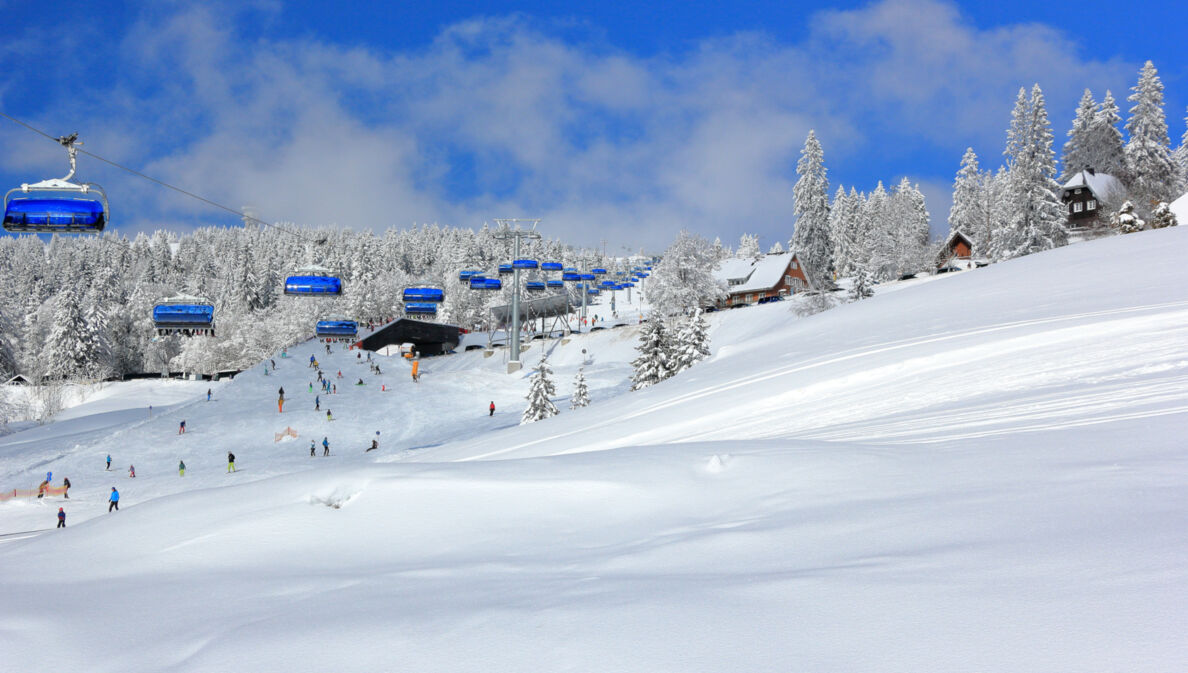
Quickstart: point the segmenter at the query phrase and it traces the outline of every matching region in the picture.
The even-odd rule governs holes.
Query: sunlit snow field
[[[50,528],[65,504],[68,528],[0,538],[0,671],[47,666],[82,671],[1077,671],[1188,671],[1188,444],[1188,269],[1182,262],[1188,230],[1182,227],[1083,243],[978,270],[883,286],[872,299],[800,319],[787,302],[711,314],[713,357],[677,377],[641,392],[627,392],[638,327],[631,325],[533,345],[523,359],[530,367],[546,349],[556,373],[560,417],[519,427],[530,369],[508,376],[501,351],[424,359],[421,384],[412,383],[407,362],[379,356],[382,377],[339,348],[330,357],[313,341],[291,349],[270,376],[259,365],[228,382],[141,382],[111,385],[49,424],[0,437],[0,489],[35,487],[48,470],[72,480],[71,498],[0,502],[0,535]],[[316,354],[339,388],[314,411],[310,354]],[[571,412],[566,403],[579,365],[590,383],[592,406]],[[121,489],[121,512],[106,513],[111,486]],[[236,453],[239,473],[226,474],[226,451]],[[276,389],[283,384],[288,402],[278,414]],[[363,453],[378,429],[381,450]],[[288,426],[298,438],[273,441]]]

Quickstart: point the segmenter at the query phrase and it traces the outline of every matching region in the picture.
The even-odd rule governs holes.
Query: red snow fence
[[[0,492],[0,502],[23,497],[36,497],[40,491],[36,488],[31,489],[14,489],[7,491]],[[67,490],[65,486],[49,486],[42,491],[46,496],[63,495]]]

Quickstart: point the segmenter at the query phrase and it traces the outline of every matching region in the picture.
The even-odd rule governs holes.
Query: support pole
[[[509,218],[495,220],[501,229],[491,236],[498,240],[513,239],[513,283],[510,346],[509,360],[507,364],[507,373],[513,373],[523,368],[520,359],[520,319],[519,312],[520,296],[519,269],[515,267],[515,262],[521,255],[521,239],[540,239],[541,235],[534,230],[540,219],[531,219]],[[518,225],[522,223],[531,222],[532,230],[521,230]]]

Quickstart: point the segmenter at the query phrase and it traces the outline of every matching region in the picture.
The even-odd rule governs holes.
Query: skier
[[[207,395],[206,393],[206,398],[208,402],[211,401],[212,390],[208,388]]]
[[[129,470],[129,477],[131,478],[135,478],[135,470],[134,465],[130,465]]]
[[[493,416],[495,409],[495,405],[493,401],[492,400],[489,406],[489,416]]]
[[[340,369],[337,373],[337,377],[338,379],[342,379],[344,377]]]
[[[336,394],[336,384],[333,384],[332,387],[332,394]]]
[[[119,508],[119,500],[120,496],[116,488],[112,486],[111,493],[109,500],[109,514],[114,508],[117,512]]]
[[[313,386],[312,382],[309,382],[309,387],[308,392],[313,392]]]
[[[58,523],[57,527],[60,528],[66,527],[65,521],[66,517],[64,510],[61,506],[57,515]]]
[[[280,387],[278,391],[279,399],[283,401],[284,399],[284,391],[283,387],[284,386]]]
[[[109,471],[112,460],[111,456],[108,454],[106,457],[106,470]]]
[[[228,452],[228,467],[227,472],[229,473],[235,471],[235,458],[234,453]]]
[[[179,425],[179,429],[178,434],[184,434],[186,430],[186,424],[185,420],[182,420]]]
[[[310,367],[314,367],[316,363],[316,359],[314,355],[311,355],[309,361],[309,365]]]
[[[315,454],[316,446],[314,440],[311,440],[310,451],[310,456],[313,457],[317,454]]]
[[[328,342],[325,346],[326,352],[327,354],[331,354],[331,347],[329,343]]]
[[[48,471],[47,474],[46,480],[47,484],[52,482],[52,471]]]
[[[184,461],[179,461],[179,476],[184,477],[184,475],[186,467]]]
[[[273,370],[275,370],[276,369],[275,360],[270,359],[270,362],[272,366]]]
[[[44,497],[48,484],[45,480],[39,484],[37,498],[40,499]]]
[[[328,438],[324,436],[322,444],[324,448],[323,456],[329,456],[329,447]]]
[[[68,491],[71,486],[70,480],[68,478],[64,478],[64,495],[63,493],[65,499],[69,499]]]
[[[334,420],[332,416],[331,410],[327,409],[326,420],[330,421]]]
[[[316,396],[315,399],[315,410],[320,410],[320,396]]]

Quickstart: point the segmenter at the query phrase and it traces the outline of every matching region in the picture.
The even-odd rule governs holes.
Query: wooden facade
[[[1068,209],[1068,218],[1070,222],[1092,218],[1098,214],[1099,200],[1088,187],[1079,187],[1065,190],[1062,198]]]
[[[727,308],[735,306],[755,304],[762,299],[780,296],[786,296],[809,289],[810,285],[801,263],[796,255],[792,255],[787,265],[774,284],[768,287],[760,288],[747,285],[746,289],[734,290],[728,286],[729,294],[725,300],[719,302],[719,308]]]

